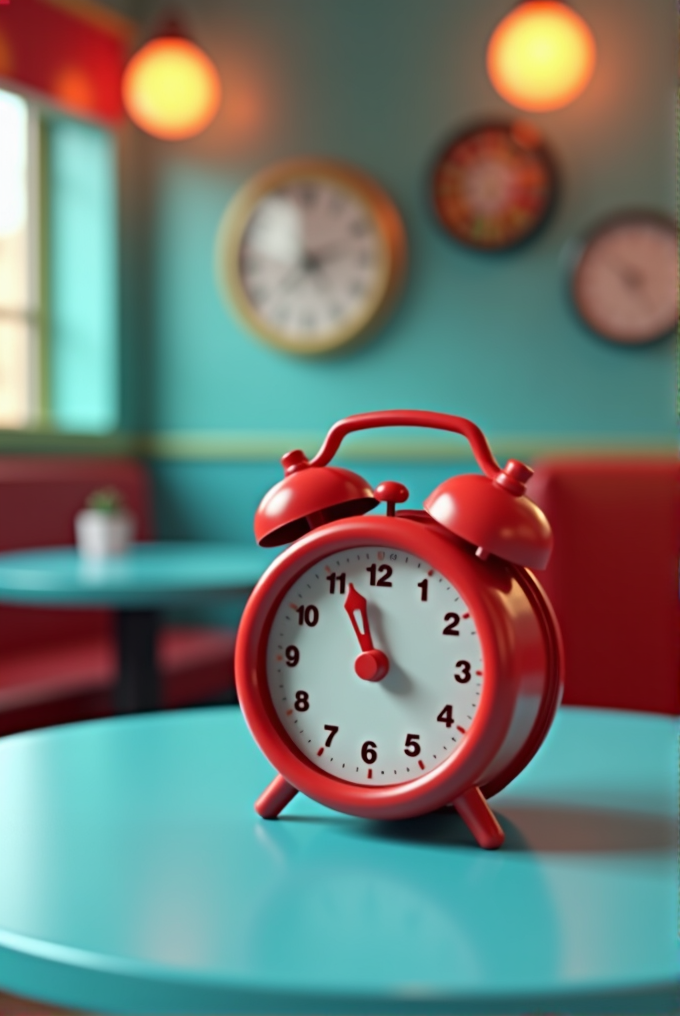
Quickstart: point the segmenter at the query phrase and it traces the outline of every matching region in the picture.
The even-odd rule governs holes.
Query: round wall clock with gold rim
[[[392,200],[372,178],[357,169],[336,161],[307,158],[279,163],[257,174],[239,191],[223,215],[217,235],[216,260],[218,278],[227,299],[254,333],[279,348],[298,355],[330,352],[367,333],[383,319],[399,291],[406,265],[406,239],[402,220]]]

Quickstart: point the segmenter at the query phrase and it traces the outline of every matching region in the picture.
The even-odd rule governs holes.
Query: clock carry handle
[[[424,502],[425,511],[446,530],[475,547],[476,555],[483,561],[491,554],[514,564],[539,570],[545,568],[552,550],[552,533],[545,515],[525,494],[526,484],[533,474],[533,469],[515,459],[509,459],[503,469],[499,466],[481,429],[467,419],[447,414],[413,410],[390,410],[352,416],[338,422],[330,429],[320,450],[308,464],[309,468],[328,469],[328,464],[346,435],[353,432],[380,427],[413,426],[459,433],[468,440],[476,460],[484,475],[456,475],[447,479],[434,490]],[[389,500],[378,487],[373,495],[381,500]],[[403,502],[409,494],[403,487],[402,492],[396,499]],[[380,486],[394,488],[398,485],[389,483]]]
[[[456,433],[466,437],[471,446],[478,464],[485,474],[492,480],[503,472],[493,455],[486,439],[480,428],[465,418],[447,414],[415,410],[387,410],[354,415],[339,421],[331,427],[319,452],[309,463],[310,466],[326,466],[337,452],[343,439],[350,433],[369,429],[399,426],[410,426],[440,430]]]
[[[552,551],[552,535],[546,516],[525,494],[526,485],[533,471],[520,461],[510,458],[502,469],[493,455],[482,431],[468,419],[447,414],[414,410],[389,410],[351,416],[336,423],[329,431],[318,453],[310,461],[300,449],[287,452],[281,459],[285,477],[265,495],[257,509],[254,522],[256,540],[262,546],[276,546],[295,541],[319,525],[370,511],[381,501],[388,501],[388,514],[394,514],[394,502],[406,501],[409,493],[403,485],[388,482],[373,490],[366,480],[357,474],[329,464],[347,434],[373,428],[411,426],[460,434],[468,440],[476,460],[484,475],[454,475],[438,486],[424,502],[424,510],[446,530],[474,547],[478,557],[483,560],[490,555],[521,566],[544,569]]]

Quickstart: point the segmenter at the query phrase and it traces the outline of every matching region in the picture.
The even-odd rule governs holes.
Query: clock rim
[[[499,607],[495,594],[509,582],[504,564],[476,559],[473,548],[409,519],[381,516],[344,519],[324,525],[301,538],[276,559],[258,582],[246,605],[237,636],[235,663],[238,698],[248,726],[257,744],[277,771],[296,789],[333,810],[368,818],[401,818],[427,813],[446,804],[469,787],[476,785],[497,755],[509,731],[514,709],[515,684],[512,667],[503,667],[503,661],[511,658],[512,631],[505,630],[508,620]],[[269,694],[266,667],[267,643],[274,615],[291,584],[316,562],[343,548],[383,544],[420,556],[456,585],[474,618],[482,649],[484,679],[477,713],[464,742],[454,754],[431,771],[405,783],[371,787],[347,782],[316,767],[291,741],[277,715]],[[479,585],[482,572],[487,576],[490,592]]]
[[[594,242],[611,231],[622,226],[638,223],[660,226],[672,233],[677,245],[677,227],[672,215],[655,209],[636,208],[628,210],[620,210],[600,218],[572,242],[569,254],[569,292],[571,303],[577,314],[579,322],[587,328],[590,334],[600,340],[625,348],[635,348],[654,344],[670,337],[679,325],[677,315],[670,327],[649,337],[634,339],[624,338],[612,332],[608,333],[598,328],[583,311],[578,292],[579,275],[588,252]]]
[[[219,288],[227,305],[234,309],[251,332],[275,348],[292,354],[306,356],[323,355],[337,350],[371,333],[385,318],[394,304],[403,284],[407,262],[405,226],[395,203],[385,190],[368,174],[356,167],[339,160],[311,156],[283,160],[260,170],[239,189],[223,213],[217,232],[215,247],[215,267]],[[375,225],[380,239],[381,259],[378,282],[363,312],[321,342],[287,338],[255,310],[244,287],[239,269],[242,241],[257,203],[273,188],[301,178],[318,180],[336,185],[348,191],[363,204]]]
[[[446,236],[451,237],[465,248],[487,254],[504,254],[521,248],[536,237],[549,221],[557,203],[560,179],[556,159],[544,139],[542,132],[530,121],[523,118],[517,118],[513,120],[493,119],[478,121],[467,126],[441,144],[433,160],[429,180],[429,203],[436,223]],[[441,214],[436,189],[436,181],[440,167],[454,146],[485,130],[501,130],[508,135],[516,124],[527,124],[538,133],[541,142],[536,146],[548,175],[550,194],[543,213],[530,230],[517,239],[500,245],[476,242],[456,232]]]

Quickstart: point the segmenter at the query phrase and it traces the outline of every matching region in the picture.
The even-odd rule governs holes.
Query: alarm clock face
[[[363,546],[332,554],[309,567],[289,586],[270,623],[266,654],[267,681],[271,700],[282,726],[299,751],[318,768],[348,782],[369,786],[398,784],[417,779],[447,761],[462,745],[475,719],[484,679],[481,643],[470,611],[456,587],[419,556],[385,546]],[[390,667],[382,680],[364,680],[355,673],[355,661],[362,651],[355,625],[368,627],[373,647],[385,653]],[[365,601],[365,621],[356,603]]]

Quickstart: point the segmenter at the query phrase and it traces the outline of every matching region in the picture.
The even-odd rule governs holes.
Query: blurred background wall
[[[591,335],[572,310],[568,289],[569,259],[579,235],[609,213],[640,208],[674,212],[674,107],[677,24],[673,0],[594,0],[576,5],[592,28],[599,52],[595,76],[583,96],[561,111],[525,116],[542,131],[559,167],[559,191],[556,209],[539,235],[517,250],[491,256],[462,248],[440,230],[430,209],[430,174],[435,156],[452,134],[480,120],[517,116],[491,88],[483,61],[490,32],[513,4],[504,0],[187,0],[173,8],[219,67],[225,95],[220,115],[200,138],[179,144],[155,141],[127,125],[123,149],[124,252],[128,425],[143,433],[153,466],[160,534],[173,537],[251,539],[253,510],[265,490],[280,478],[279,455],[299,445],[311,455],[334,420],[352,413],[390,407],[424,408],[469,416],[485,430],[499,459],[512,455],[530,460],[555,451],[669,451],[675,443],[675,364],[672,338],[638,349],[623,349]],[[279,354],[250,335],[221,299],[213,265],[214,235],[224,207],[252,173],[274,161],[301,154],[342,158],[373,174],[392,195],[406,220],[410,265],[402,299],[379,333],[339,356],[304,359]],[[347,443],[346,462],[375,483],[389,477],[408,483],[415,506],[439,480],[467,463],[462,441],[393,432]],[[166,9],[160,4],[118,1],[117,8],[136,18],[143,34],[156,28]]]

